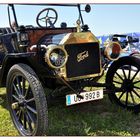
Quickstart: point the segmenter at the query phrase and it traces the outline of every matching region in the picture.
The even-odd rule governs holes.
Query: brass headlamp
[[[122,52],[123,51],[119,43],[117,42],[111,42],[107,44],[104,52],[106,56],[109,60],[115,61],[119,59],[121,51]]]
[[[45,55],[45,62],[47,62],[50,67],[54,69],[58,69],[64,67],[68,59],[68,55],[66,51],[63,47],[64,46],[58,45],[60,46],[53,45],[49,45],[47,48]]]

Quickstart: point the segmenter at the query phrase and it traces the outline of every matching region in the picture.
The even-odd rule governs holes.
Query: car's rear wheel
[[[20,134],[20,135],[27,136],[32,136],[39,135],[37,136],[46,135],[47,130],[48,128],[48,121],[47,104],[43,88],[37,76],[33,70],[33,69],[28,66],[28,65],[19,63],[11,67],[11,68],[8,73],[6,85],[7,89],[7,93],[8,105],[11,117],[14,124]]]
[[[110,100],[120,106],[129,110],[131,110],[135,112],[139,112],[140,110],[140,61],[138,61],[138,59],[131,57],[125,57],[127,58],[122,58],[114,63],[110,68],[107,73],[106,79],[106,83],[109,85],[111,85],[106,89],[111,90],[112,90],[112,92],[108,94]],[[121,90],[117,92],[113,91],[116,87],[117,88]]]

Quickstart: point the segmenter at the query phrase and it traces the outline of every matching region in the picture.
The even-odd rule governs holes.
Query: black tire
[[[37,136],[46,135],[46,134],[48,127],[48,113],[46,97],[45,98],[44,90],[37,76],[33,70],[33,69],[28,66],[28,65],[19,63],[11,67],[8,74],[6,83],[7,91],[7,96],[8,106],[12,120],[14,124],[20,135],[27,136]]]
[[[117,61],[112,64],[107,73],[106,79],[106,83],[111,86],[106,89],[111,90],[112,92],[108,94],[110,100],[120,106],[134,112],[139,112],[140,110],[140,63],[139,59],[138,59],[134,57],[123,57],[125,58],[121,58]],[[121,91],[117,92],[113,91],[115,88],[121,89]]]

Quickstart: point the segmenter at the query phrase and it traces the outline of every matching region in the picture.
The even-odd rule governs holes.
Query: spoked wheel
[[[8,74],[7,79],[7,96],[10,114],[12,118],[12,120],[20,135],[27,136],[32,136],[39,135],[37,136],[45,135],[48,127],[48,119],[47,108],[47,104],[43,88],[37,77],[37,76],[33,70],[28,66],[24,64],[19,64],[12,66]]]
[[[140,62],[138,59],[131,57],[124,57],[117,61],[113,64],[112,65],[108,71],[106,79],[106,83],[109,84],[110,84],[110,88],[108,87],[109,90],[113,90],[113,89],[117,88],[119,89],[118,91],[120,92],[113,92],[108,94],[110,99],[114,102],[122,107],[135,112],[139,112],[140,110]]]

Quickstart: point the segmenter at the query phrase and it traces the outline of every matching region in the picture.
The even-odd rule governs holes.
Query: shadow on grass
[[[7,94],[0,94],[0,104],[3,108],[8,109],[7,106],[7,99],[5,98],[7,98],[6,95]]]
[[[123,110],[117,106],[111,104],[107,97],[106,96],[103,100],[90,102],[88,103],[80,104],[68,107],[65,106],[65,101],[59,101],[53,106],[49,107],[49,130],[48,135],[53,136],[136,136],[140,135],[140,125],[139,121],[140,117],[139,115],[135,115],[131,112],[126,111],[128,110]]]

